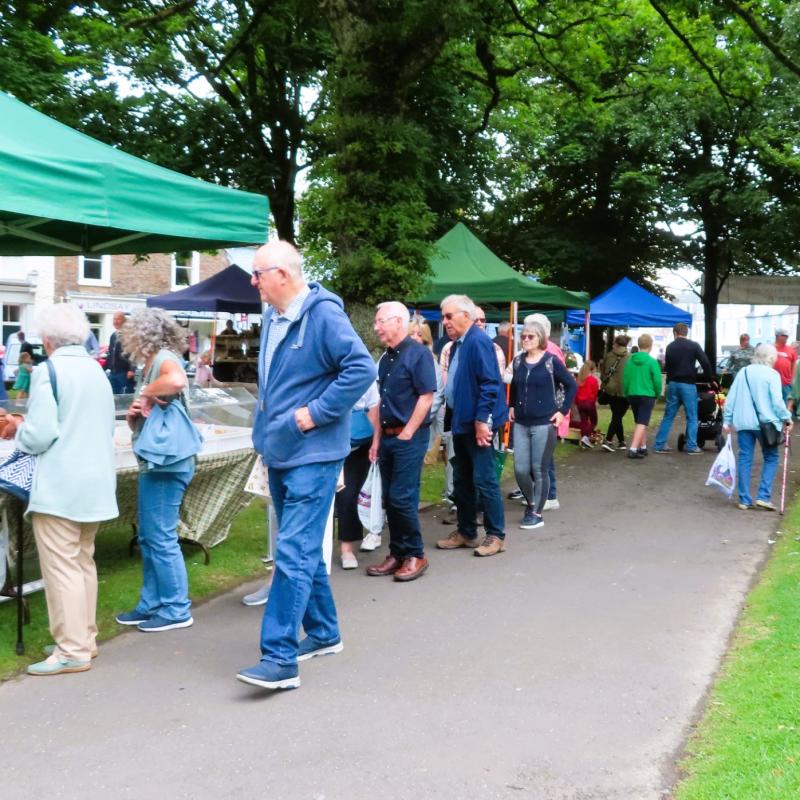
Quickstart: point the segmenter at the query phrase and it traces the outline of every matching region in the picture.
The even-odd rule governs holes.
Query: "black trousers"
[[[357,503],[359,493],[367,477],[370,465],[369,458],[370,443],[357,448],[348,455],[344,462],[343,469],[345,487],[335,495],[335,515],[338,520],[338,530],[339,540],[345,542],[353,542],[363,539],[363,529],[358,514]]]
[[[624,442],[624,433],[622,420],[629,407],[629,401],[623,397],[619,397],[611,395],[609,401],[609,405],[612,415],[608,429],[606,439],[611,440],[615,435],[620,443]]]

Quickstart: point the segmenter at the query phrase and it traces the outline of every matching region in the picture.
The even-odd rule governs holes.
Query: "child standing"
[[[580,415],[580,424],[581,438],[579,444],[584,450],[594,447],[591,438],[597,426],[598,419],[596,403],[599,390],[599,383],[594,375],[595,363],[587,358],[578,373],[577,382],[576,406]]]
[[[629,458],[641,459],[647,455],[646,436],[647,428],[656,399],[661,394],[662,388],[661,370],[658,362],[650,354],[653,342],[652,337],[646,333],[638,337],[639,352],[632,355],[625,366],[622,385],[624,395],[630,403],[636,425],[628,454]]]
[[[16,380],[12,388],[18,391],[17,399],[24,399],[28,397],[31,375],[33,367],[32,358],[28,352],[22,352],[19,357],[18,370]]]

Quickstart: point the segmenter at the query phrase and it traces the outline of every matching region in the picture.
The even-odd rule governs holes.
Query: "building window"
[[[79,271],[78,280],[79,284],[111,286],[110,265],[110,256],[79,256]]]
[[[174,252],[172,258],[172,289],[179,289],[184,288],[198,282],[199,278],[199,252],[186,251]]]
[[[2,304],[2,323],[0,326],[0,344],[5,344],[10,336],[12,336],[20,330],[21,310],[21,305]]]

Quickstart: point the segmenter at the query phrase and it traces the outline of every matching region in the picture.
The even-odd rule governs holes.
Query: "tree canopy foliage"
[[[800,148],[796,104],[800,64],[800,3],[795,0],[523,0],[98,0],[90,3],[0,2],[0,88],[90,134],[188,174],[268,194],[277,231],[283,239],[300,238],[310,262],[352,301],[414,296],[425,280],[431,242],[458,220],[467,221],[495,251],[519,269],[563,286],[598,293],[626,274],[657,289],[656,269],[691,265],[702,271],[709,353],[716,349],[713,330],[718,293],[730,273],[791,272],[797,265]]]

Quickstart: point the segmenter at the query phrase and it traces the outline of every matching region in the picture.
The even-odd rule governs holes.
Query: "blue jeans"
[[[786,403],[791,395],[792,385],[790,384],[788,385],[782,385],[782,395],[784,403]]]
[[[426,427],[418,429],[412,438],[407,441],[385,435],[381,437],[379,463],[381,474],[383,496],[390,536],[389,553],[400,559],[424,556],[424,549],[419,520],[420,477],[429,437],[429,431]]]
[[[496,466],[494,446],[480,447],[476,444],[474,432],[460,434],[453,434],[452,438],[455,454],[453,462],[454,491],[457,514],[458,530],[468,538],[475,538],[477,534],[477,494],[481,497],[484,513],[484,526],[487,535],[492,535],[504,540],[505,519]]]
[[[666,406],[663,418],[656,435],[655,450],[661,450],[666,446],[668,437],[678,409],[682,405],[685,411],[686,419],[685,449],[689,451],[697,448],[698,411],[697,390],[695,384],[676,382],[672,381],[667,384],[666,401]]]
[[[338,620],[322,551],[325,525],[333,502],[337,478],[342,467],[342,459],[285,469],[269,468],[268,473],[270,491],[278,522],[273,578],[261,626],[261,660],[284,665],[296,664],[300,624],[310,638],[319,642],[328,642],[339,638]]]
[[[191,602],[189,598],[188,579],[185,563],[176,532],[180,507],[186,490],[194,474],[195,468],[193,463],[189,469],[179,472],[143,472],[139,474],[138,489],[138,538],[143,564],[143,583],[136,611],[143,614],[158,615],[172,621],[185,620],[190,614]]]
[[[549,476],[553,460],[553,454],[557,439],[557,432],[552,424],[538,425],[523,425],[515,422],[514,427],[515,447],[514,458],[515,478],[528,504],[533,507],[536,513],[541,513],[546,499],[550,499],[549,494],[550,487]]]
[[[550,460],[548,468],[549,488],[547,496],[547,500],[553,500],[557,499],[557,490],[556,473],[554,455]]]
[[[757,496],[758,500],[769,501],[771,497],[771,488],[779,465],[779,446],[771,447],[765,447],[759,430],[739,430],[737,434],[738,447],[737,466],[737,478],[739,497],[739,502],[748,505],[752,505],[752,498],[750,492],[751,473],[756,440],[760,442],[763,456],[763,466]]]
[[[128,379],[127,372],[111,372],[108,377],[111,384],[112,390],[114,395],[132,393],[134,389],[134,381]]]

